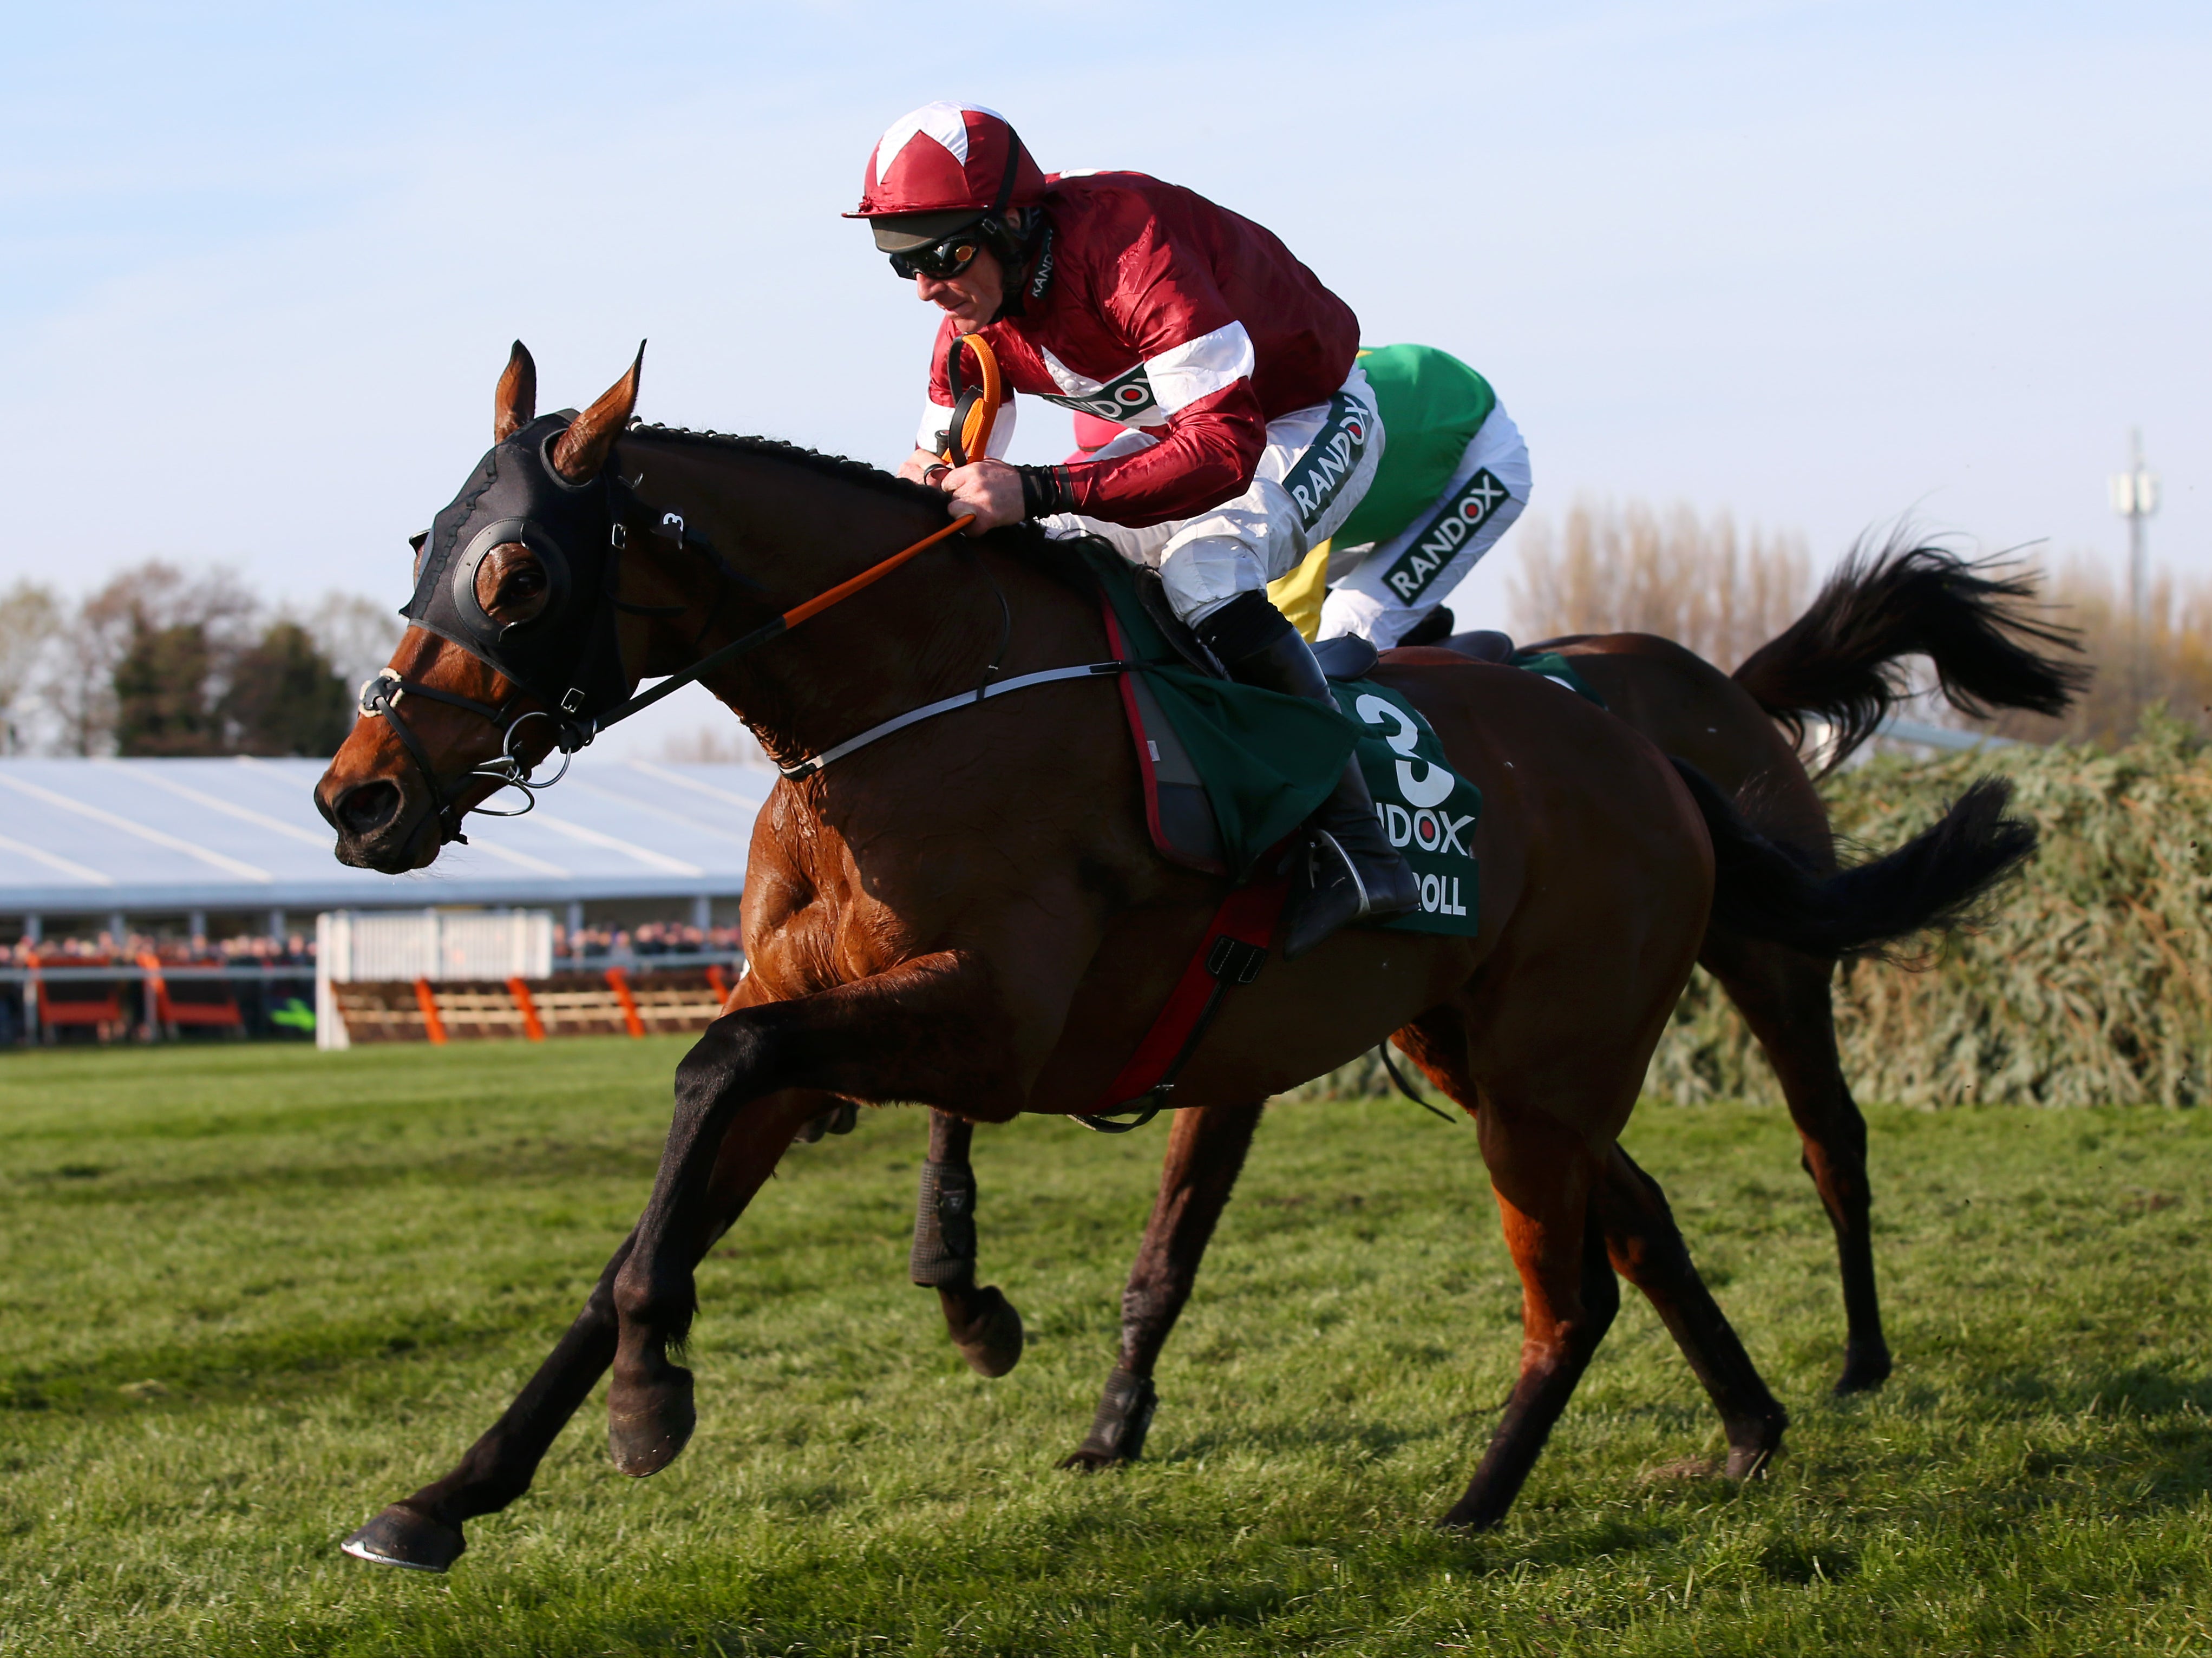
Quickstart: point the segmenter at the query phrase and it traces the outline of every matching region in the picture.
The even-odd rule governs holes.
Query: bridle
[[[512,627],[486,638],[494,623],[474,601],[472,585],[476,566],[498,536],[528,545],[560,572],[552,604],[570,604],[578,596],[564,580],[585,559],[572,558],[556,529],[529,516],[502,515],[476,532],[453,570],[458,533],[476,521],[475,501],[497,486],[496,458],[517,443],[512,438],[487,455],[478,474],[491,480],[472,497],[466,489],[441,518],[462,511],[434,559],[426,554],[416,594],[402,613],[505,675],[520,689],[496,704],[427,685],[386,667],[362,685],[357,703],[362,715],[380,717],[399,740],[428,789],[443,843],[468,844],[460,823],[468,810],[495,817],[519,817],[534,809],[538,793],[565,778],[575,753],[605,731],[865,589],[974,521],[967,513],[706,655],[650,688],[594,713],[592,682],[607,665],[591,659],[603,651],[619,656],[613,629],[615,614],[679,616],[689,607],[634,605],[618,598],[620,563],[629,541],[625,509],[636,501],[632,483],[606,471],[568,491],[603,484],[609,505],[599,589],[591,614],[567,625],[586,642],[574,683],[556,697],[529,685],[499,647]],[[501,738],[500,754],[469,768],[450,786],[441,780],[426,748],[398,704],[403,695],[418,696],[471,713],[488,722]],[[947,450],[961,459],[983,452],[1002,396],[997,366],[987,343],[972,334],[951,343],[957,405]],[[666,512],[657,531],[706,556],[718,580],[717,593],[693,647],[710,631],[732,586],[762,590],[686,527],[680,514]],[[562,760],[559,772],[539,780],[515,747],[519,732],[537,718],[549,721]],[[513,810],[463,806],[459,794],[476,780],[521,792],[526,803]],[[980,386],[961,386],[956,359],[963,346],[973,349],[983,369]],[[829,760],[889,730],[872,732],[787,775],[806,775]],[[553,437],[549,434],[520,447],[542,458]],[[984,674],[986,684],[996,675],[1006,641]],[[516,711],[526,695],[551,705]],[[525,429],[521,440],[557,420],[556,416]],[[451,597],[448,589],[467,592],[466,605]]]
[[[532,709],[515,716],[516,696],[495,705],[407,679],[388,666],[366,682],[359,692],[358,707],[362,714],[381,716],[405,749],[429,793],[441,833],[441,842],[469,843],[460,827],[461,816],[469,809],[493,817],[518,817],[535,808],[537,790],[551,786],[565,775],[574,751],[564,750],[562,770],[546,780],[532,779],[530,768],[513,749],[516,734],[531,718],[551,718],[544,709]],[[465,809],[441,782],[424,746],[395,703],[402,693],[459,708],[484,718],[502,738],[500,755],[463,773],[456,787],[483,779],[520,790],[526,799],[522,806],[511,810],[495,809],[482,804]]]

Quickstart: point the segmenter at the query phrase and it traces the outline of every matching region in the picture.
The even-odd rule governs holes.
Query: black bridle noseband
[[[971,521],[963,516],[830,589],[793,607],[635,695],[623,675],[616,630],[617,613],[671,616],[690,607],[634,605],[618,597],[620,563],[629,541],[626,519],[645,506],[609,465],[584,483],[570,483],[551,464],[551,446],[575,416],[567,411],[533,422],[488,452],[470,483],[417,541],[421,556],[415,593],[400,614],[492,667],[520,689],[497,705],[429,686],[386,668],[361,688],[359,712],[387,723],[425,781],[443,842],[466,842],[460,820],[468,809],[502,817],[523,816],[535,806],[536,793],[565,777],[574,753],[607,729],[864,588]],[[398,706],[406,695],[441,702],[483,717],[501,738],[500,754],[471,768],[449,789]],[[544,610],[525,622],[502,624],[485,613],[473,589],[478,566],[495,547],[520,541],[544,562],[550,592]],[[765,596],[767,589],[737,570],[673,511],[663,513],[654,531],[703,556],[719,586],[691,648],[702,645],[735,587]],[[537,780],[515,746],[517,735],[532,718],[548,720],[564,762],[553,777]],[[475,780],[521,791],[526,804],[513,811],[462,806],[456,792]],[[1011,635],[1012,610],[999,592],[1004,630],[983,682],[994,680]],[[840,747],[840,754],[889,731],[886,726]],[[787,774],[809,774],[834,754]],[[544,705],[516,714],[522,695]]]
[[[545,709],[531,709],[516,715],[514,697],[497,706],[404,678],[388,667],[370,678],[360,689],[358,705],[361,714],[381,716],[404,747],[429,792],[444,842],[469,843],[459,824],[465,811],[471,810],[492,817],[521,817],[535,808],[537,791],[561,781],[573,759],[574,747],[560,744],[563,762],[560,771],[544,780],[532,778],[532,766],[514,750],[516,735],[531,719],[553,719]],[[461,708],[484,718],[501,737],[501,753],[463,774],[458,786],[481,780],[520,791],[526,804],[513,810],[495,809],[482,804],[465,808],[441,782],[421,741],[398,708],[395,700],[403,693]]]

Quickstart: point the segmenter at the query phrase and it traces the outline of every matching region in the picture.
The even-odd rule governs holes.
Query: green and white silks
[[[1320,637],[1356,633],[1388,650],[1458,583],[1517,517],[1528,499],[1531,476],[1526,445],[1486,380],[1466,364],[1442,350],[1417,344],[1364,349],[1358,355],[1389,440],[1373,483],[1337,534],[1330,553],[1329,587],[1322,614]]]

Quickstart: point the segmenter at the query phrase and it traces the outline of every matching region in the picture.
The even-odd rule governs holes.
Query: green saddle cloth
[[[1294,832],[1328,797],[1355,746],[1386,831],[1421,880],[1422,909],[1387,924],[1401,931],[1472,934],[1477,927],[1477,869],[1471,846],[1481,805],[1479,789],[1447,769],[1440,741],[1418,709],[1396,693],[1369,680],[1333,684],[1338,708],[1212,677],[1186,665],[1139,598],[1134,569],[1108,548],[1084,544],[1080,552],[1100,581],[1124,636],[1127,655],[1139,667],[1197,770],[1214,814],[1224,861],[1234,877],[1244,879],[1264,853]]]

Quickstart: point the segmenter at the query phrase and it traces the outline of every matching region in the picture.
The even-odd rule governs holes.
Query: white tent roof
[[[590,899],[732,896],[740,892],[753,821],[775,778],[759,768],[732,764],[667,764],[586,757],[530,815],[514,819],[469,817],[470,846],[448,846],[430,869],[396,877],[342,866],[333,856],[333,833],[317,813],[310,794],[326,762],[310,759],[0,759],[0,914],[324,908],[453,904],[547,904]]]

